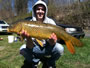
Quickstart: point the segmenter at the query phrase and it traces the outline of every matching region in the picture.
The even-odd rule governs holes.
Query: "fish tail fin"
[[[83,46],[83,43],[78,39],[74,37],[72,37],[71,40],[72,44],[79,47]]]
[[[79,46],[79,47],[83,45],[81,41],[78,39],[74,37],[70,37],[70,40],[69,40],[65,42],[68,49],[73,55],[75,52],[74,46]]]
[[[65,42],[68,49],[71,53],[72,54],[76,53],[75,52],[75,50],[72,43],[70,42],[72,41],[67,41]]]

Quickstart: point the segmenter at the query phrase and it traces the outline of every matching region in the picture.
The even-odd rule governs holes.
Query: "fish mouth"
[[[7,28],[7,32],[10,32],[9,28]]]
[[[12,26],[10,26],[7,28],[7,32],[11,32],[12,30]]]

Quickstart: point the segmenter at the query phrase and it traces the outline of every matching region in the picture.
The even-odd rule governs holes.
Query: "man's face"
[[[36,7],[36,14],[37,20],[43,20],[45,14],[45,10],[44,6],[40,5]]]

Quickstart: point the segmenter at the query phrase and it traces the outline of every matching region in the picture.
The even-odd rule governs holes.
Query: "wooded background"
[[[85,29],[90,29],[90,0],[44,0],[48,5],[48,16],[54,18],[52,19],[56,19],[59,23],[60,24],[73,25],[80,26]],[[27,17],[31,16],[31,11],[30,11],[27,9],[31,7],[32,9],[32,5],[38,0],[0,0],[0,20],[4,20],[8,22],[9,23],[13,22],[17,20],[26,18]]]

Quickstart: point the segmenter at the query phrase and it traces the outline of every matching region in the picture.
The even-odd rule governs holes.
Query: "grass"
[[[90,44],[89,46],[90,42],[90,38],[84,38],[85,39],[82,39],[83,44],[84,42],[84,46],[82,47],[75,47],[76,51],[76,54],[73,55],[71,54],[70,53],[67,49],[65,45],[64,44],[65,50],[65,52],[63,56],[61,56],[61,57],[56,63],[57,68],[90,68]],[[23,63],[24,57],[23,57],[19,54],[19,50],[20,46],[24,43],[22,43],[20,41],[9,44],[8,41],[8,37],[7,39],[8,35],[0,35],[0,37],[3,37],[3,39],[4,40],[0,41],[0,68],[20,68],[21,67]],[[39,67],[41,68],[41,66]]]

